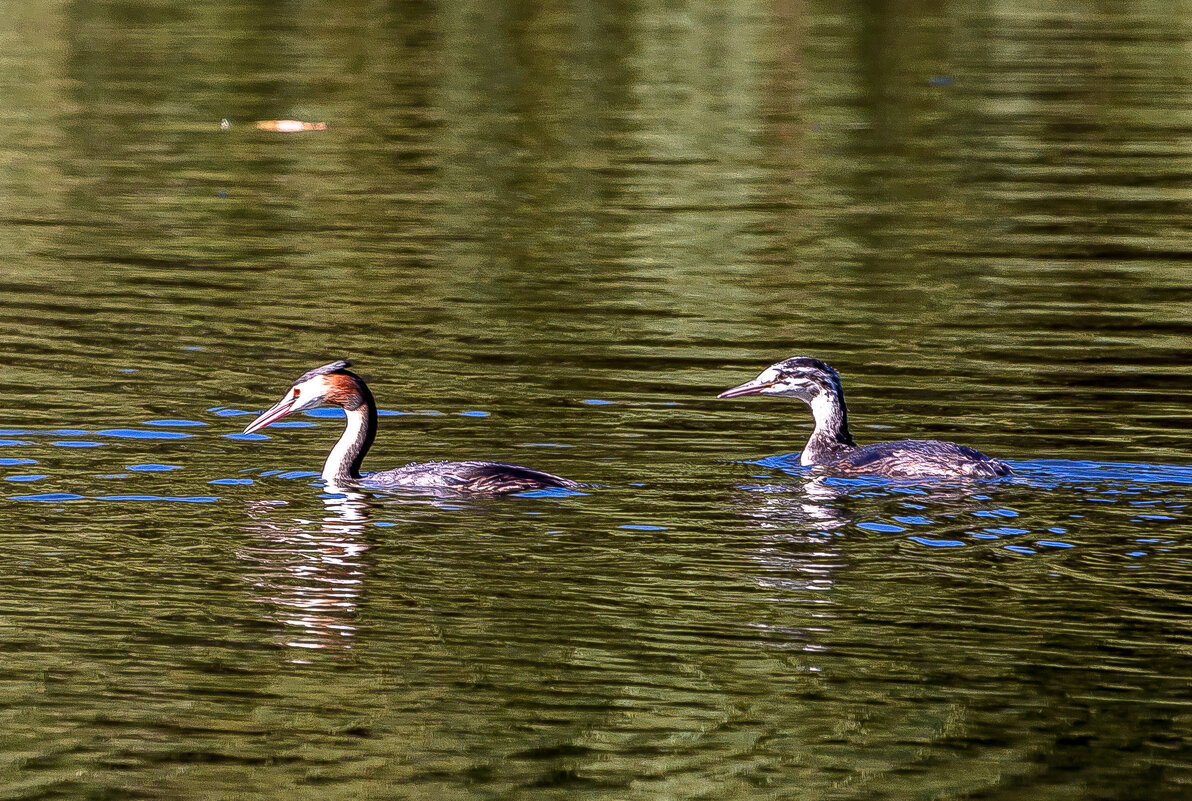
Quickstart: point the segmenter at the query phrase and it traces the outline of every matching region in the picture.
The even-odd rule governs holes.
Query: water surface
[[[0,386],[0,535],[9,558],[0,593],[3,693],[0,794],[7,798],[358,798],[1177,799],[1192,780],[1189,725],[1189,394],[1192,29],[1173,6],[1142,3],[1121,11],[1018,2],[872,10],[859,4],[509,6],[478,3],[272,6],[11,2],[0,24],[0,309],[7,378]],[[352,358],[384,410],[371,469],[436,458],[496,458],[583,480],[584,490],[491,500],[327,494],[316,476],[341,423],[334,414],[303,415],[253,436],[239,433],[307,368]],[[811,417],[798,402],[714,399],[774,361],[798,353],[827,359],[842,372],[859,441],[942,436],[1011,461],[1015,477],[979,484],[825,480],[796,465]],[[276,118],[328,123],[327,130],[285,135],[253,126]]]

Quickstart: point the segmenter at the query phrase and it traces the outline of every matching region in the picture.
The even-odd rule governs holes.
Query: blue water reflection
[[[1118,462],[1099,462],[1088,460],[1041,459],[1025,461],[1006,461],[1014,470],[1014,475],[980,484],[985,489],[991,489],[1004,482],[1026,483],[1033,486],[1048,488],[1068,483],[1093,481],[1098,482],[1114,481],[1150,484],[1192,484],[1192,466]],[[827,477],[823,480],[829,484],[845,487],[888,486],[912,494],[948,481],[947,479],[923,481],[900,481],[876,477]],[[799,464],[800,451],[751,460],[745,463],[778,469],[797,475],[812,475],[815,469]],[[984,514],[1012,516],[1018,513],[1007,509],[992,509]]]
[[[87,496],[71,493],[42,493],[44,494],[11,496],[10,500],[25,501],[52,502],[82,500]]]
[[[814,469],[798,465],[798,453],[772,456],[749,463],[781,471],[790,483],[743,485],[742,489],[763,496],[773,523],[881,535],[896,535],[915,545],[930,548],[996,547],[1007,553],[1027,556],[1078,549],[1084,540],[1104,540],[1107,531],[1120,531],[1123,523],[1149,527],[1181,521],[1188,501],[1185,488],[1192,482],[1192,468],[1183,465],[1055,460],[1013,462],[1016,475],[1005,479],[978,482],[950,480],[908,482],[881,478],[820,476]],[[1136,558],[1147,554],[1118,547],[1119,554]],[[1054,519],[1058,508],[1065,521],[1062,526]],[[1103,521],[1099,508],[1113,518]],[[909,525],[921,530],[907,533]],[[1131,511],[1123,518],[1123,507]]]
[[[196,435],[180,432],[156,431],[137,429],[126,429],[116,428],[97,431],[97,435],[118,438],[141,439],[158,439],[162,440],[191,438]]]
[[[930,547],[961,547],[965,545],[964,541],[957,540],[939,539],[917,536],[909,536],[908,540]]]

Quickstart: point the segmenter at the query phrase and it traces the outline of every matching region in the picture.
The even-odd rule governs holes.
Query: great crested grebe
[[[842,475],[861,475],[897,478],[964,477],[994,478],[1013,473],[1008,465],[971,448],[949,442],[930,440],[904,440],[857,446],[849,431],[843,390],[838,372],[827,364],[814,358],[793,357],[772,365],[752,380],[718,394],[719,399],[758,394],[795,397],[810,405],[816,426],[800,456],[800,464],[820,466],[826,471]]]
[[[374,398],[364,381],[347,369],[352,363],[341,360],[313,369],[299,377],[279,402],[262,414],[245,428],[245,433],[253,433],[292,413],[329,405],[344,408],[347,422],[344,432],[328,456],[321,475],[328,485],[385,488],[404,488],[487,495],[500,495],[552,487],[575,488],[579,483],[561,477],[517,465],[488,461],[434,462],[412,464],[396,469],[361,475],[360,465],[374,440],[378,419]]]

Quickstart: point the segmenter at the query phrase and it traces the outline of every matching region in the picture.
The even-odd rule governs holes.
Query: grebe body
[[[402,488],[483,495],[501,495],[551,487],[572,488],[579,486],[577,482],[522,466],[490,461],[433,462],[412,464],[396,469],[366,474],[360,473],[360,466],[374,440],[377,428],[376,404],[370,390],[361,378],[346,369],[352,365],[347,361],[337,361],[311,370],[297,379],[279,402],[263,413],[245,428],[245,433],[253,433],[292,413],[329,405],[344,408],[346,418],[345,430],[326,459],[321,475],[328,485],[343,487],[356,486],[367,488]]]
[[[752,380],[718,394],[719,399],[752,395],[770,395],[799,398],[810,406],[816,425],[800,457],[801,464],[818,466],[827,472],[843,475],[900,478],[994,478],[1012,474],[1008,465],[969,447],[950,442],[931,440],[903,440],[858,446],[849,432],[847,410],[839,374],[824,362],[809,357],[794,357],[772,365]]]

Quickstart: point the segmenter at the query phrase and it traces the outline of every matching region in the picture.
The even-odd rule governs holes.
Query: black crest
[[[835,369],[821,360],[809,357],[793,357],[778,363],[777,367],[785,371],[794,372],[802,372],[817,371],[826,373],[834,377],[839,381],[839,376]]]
[[[340,360],[312,369],[298,378],[294,383],[300,384],[317,376],[325,375],[342,371],[351,366],[352,362],[345,360]]]
[[[843,391],[840,377],[837,371],[826,363],[818,359],[807,357],[793,357],[775,365],[783,374],[790,374],[814,381],[817,384],[834,390],[843,396]]]

